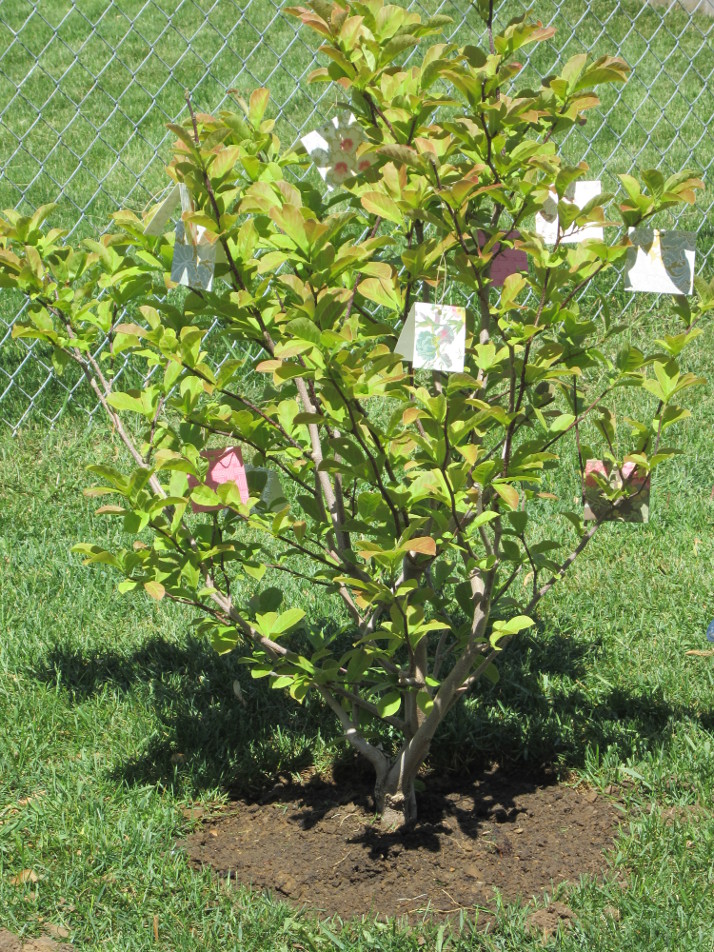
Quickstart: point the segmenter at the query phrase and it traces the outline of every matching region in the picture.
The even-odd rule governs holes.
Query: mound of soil
[[[433,779],[418,797],[419,821],[414,831],[384,835],[375,824],[369,783],[361,779],[337,784],[314,776],[302,784],[280,783],[260,802],[236,801],[181,842],[194,865],[207,865],[242,884],[266,890],[322,915],[357,916],[407,916],[427,909],[437,918],[493,904],[495,889],[507,900],[527,901],[562,882],[578,880],[582,874],[599,875],[608,865],[603,852],[612,845],[619,818],[614,802],[588,789],[564,786],[542,777],[495,768],[455,786],[453,778]]]

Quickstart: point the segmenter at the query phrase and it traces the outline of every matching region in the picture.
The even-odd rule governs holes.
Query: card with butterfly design
[[[300,140],[310,155],[327,185],[329,191],[340,185],[351,177],[359,174],[369,168],[373,161],[371,157],[360,151],[360,145],[366,141],[364,134],[354,115],[347,116],[341,115],[333,118],[318,129],[311,132],[304,136]]]

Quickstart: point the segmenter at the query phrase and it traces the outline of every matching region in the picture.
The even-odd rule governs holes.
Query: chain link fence
[[[50,222],[80,238],[106,229],[112,211],[122,206],[141,210],[159,197],[168,184],[164,170],[171,138],[165,124],[184,117],[186,88],[199,109],[212,112],[228,99],[231,88],[245,94],[258,85],[270,87],[279,136],[287,144],[334,113],[334,92],[324,85],[308,86],[305,78],[316,62],[316,42],[273,0],[31,0],[0,0],[0,207],[29,211],[46,202],[59,202]],[[607,189],[616,186],[615,174],[655,167],[670,173],[690,166],[708,179],[714,160],[714,10],[713,0],[689,0],[659,3],[564,0],[537,3],[537,17],[557,28],[555,39],[539,47],[527,63],[527,72],[543,78],[576,52],[621,55],[634,69],[627,86],[605,90],[599,113],[569,135],[564,146],[569,160],[586,160]],[[23,303],[13,292],[0,293],[0,425],[16,431],[33,419],[53,424],[66,409],[91,415],[97,408],[81,378],[56,374],[44,344],[11,338],[13,324],[23,316]],[[409,5],[425,14],[446,13],[453,19],[445,35],[461,45],[483,41],[483,26],[468,0],[413,0]],[[683,213],[682,224],[698,233],[698,272],[709,271],[713,261],[712,195],[708,193],[695,209]],[[518,0],[502,0],[497,17],[503,23],[529,8]]]

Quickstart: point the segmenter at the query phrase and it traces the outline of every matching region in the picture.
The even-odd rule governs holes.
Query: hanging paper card
[[[216,255],[216,245],[204,227],[185,223],[182,219],[176,225],[174,249],[171,274],[171,279],[179,284],[196,289],[210,291],[212,288]],[[179,184],[182,212],[190,212],[194,210],[193,201],[186,186]]]
[[[625,462],[620,470],[609,463],[599,460],[588,460],[585,466],[583,488],[584,520],[589,521],[612,521],[645,523],[649,521],[650,479],[648,475],[638,473],[633,462]],[[613,491],[626,489],[628,496],[620,498],[616,506],[603,495],[603,488],[598,484],[596,476],[605,481]]]
[[[277,475],[274,471],[266,468],[247,466],[246,471],[249,490],[252,497],[259,497],[255,509],[260,512],[275,512],[284,508],[288,503]]]
[[[411,309],[396,345],[394,352],[411,362],[415,368],[419,368],[450,372],[460,372],[464,370],[465,352],[465,308],[448,305],[436,305],[425,303],[416,303]]]
[[[526,253],[518,249],[506,247],[500,243],[496,243],[491,251],[492,256],[490,265],[489,276],[493,285],[498,287],[502,286],[509,275],[528,271],[528,259]],[[479,229],[477,236],[479,248],[483,248],[487,242],[487,235]],[[521,237],[517,231],[510,231],[505,236],[506,240],[513,241]]]
[[[212,291],[216,253],[216,245],[206,238],[205,229],[201,226],[196,227],[195,243],[189,239],[183,222],[177,223],[171,274],[171,280],[177,283],[194,289]]]
[[[686,295],[692,293],[694,274],[696,234],[692,232],[676,231],[660,231],[656,229],[636,228],[628,231],[632,247],[628,248],[626,262],[626,291],[633,291]]]
[[[546,244],[554,245],[557,241],[560,225],[558,215],[558,197],[555,191],[551,190],[548,198],[541,211],[536,214],[535,221],[535,232],[542,237]],[[576,181],[569,186],[562,201],[569,204],[574,204],[581,209],[589,202],[602,193],[601,184],[599,180],[593,181]],[[604,240],[604,231],[602,226],[590,224],[580,228],[573,225],[566,229],[561,238],[561,243],[577,243],[590,239]]]
[[[226,448],[203,450],[200,455],[209,462],[205,485],[214,491],[219,485],[231,482],[235,483],[238,489],[241,501],[247,504],[249,497],[249,490],[246,469],[243,463],[240,447],[230,447]],[[213,506],[200,505],[192,501],[191,505],[194,512],[206,512],[219,510],[225,507],[219,505]],[[188,482],[189,488],[194,488],[199,485],[195,477],[188,475]]]
[[[369,168],[373,160],[367,155],[356,155],[360,144],[365,141],[364,134],[354,115],[350,114],[346,119],[343,115],[333,118],[318,129],[307,134],[300,140],[312,158],[329,189],[340,185],[347,179]]]

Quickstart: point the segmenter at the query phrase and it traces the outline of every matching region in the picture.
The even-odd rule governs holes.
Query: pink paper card
[[[502,286],[509,275],[528,271],[528,261],[527,254],[523,251],[513,248],[502,246],[501,243],[496,243],[491,252],[493,256],[491,260],[489,276],[493,285],[498,287]],[[487,241],[487,235],[479,229],[477,236],[479,248],[483,248]],[[517,231],[510,231],[505,236],[506,240],[513,241],[521,237]]]
[[[226,448],[203,450],[200,455],[209,461],[209,465],[205,483],[208,488],[215,490],[219,485],[232,482],[237,485],[242,503],[248,503],[249,493],[246,471],[239,446]],[[206,512],[219,510],[226,507],[218,506],[205,506],[196,504],[192,500],[191,505],[194,512]],[[188,483],[190,488],[194,488],[199,484],[195,477],[188,475]]]
[[[608,462],[590,459],[586,462],[583,481],[584,520],[592,521],[649,522],[650,477],[637,472],[634,462],[625,462],[619,470]],[[615,507],[604,497],[602,488],[597,484],[596,475],[606,481],[613,490],[627,489],[628,497],[623,497]]]

